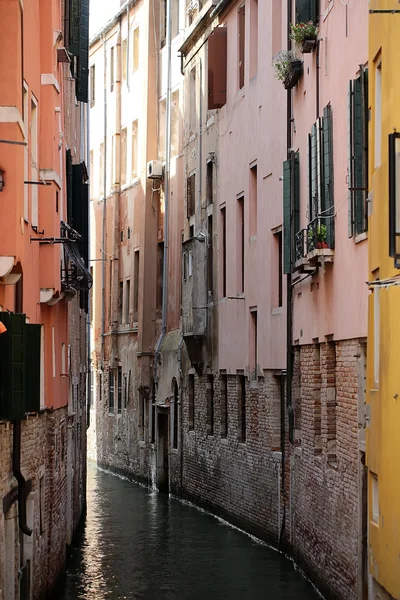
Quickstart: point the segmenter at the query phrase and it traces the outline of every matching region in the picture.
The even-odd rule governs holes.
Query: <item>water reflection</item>
[[[318,597],[308,582],[303,579],[290,562],[266,547],[258,544],[240,532],[191,507],[100,471],[91,465],[88,470],[88,512],[86,526],[79,546],[74,549],[63,590],[57,592],[56,599],[73,600],[133,599],[150,600],[198,600],[202,599],[225,600],[289,600],[311,600]]]

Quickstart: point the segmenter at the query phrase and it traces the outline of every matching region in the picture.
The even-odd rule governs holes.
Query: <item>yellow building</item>
[[[367,460],[369,483],[369,528],[368,533],[370,598],[375,600],[400,599],[400,338],[400,78],[399,74],[400,56],[400,4],[394,0],[373,0],[369,2],[370,10],[369,69],[369,105],[371,109],[369,141],[369,284],[371,292],[369,299],[368,362],[367,375]]]

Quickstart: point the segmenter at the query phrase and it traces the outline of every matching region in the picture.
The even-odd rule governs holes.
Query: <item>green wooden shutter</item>
[[[73,201],[73,178],[72,161],[72,157],[71,150],[68,149],[66,152],[66,183],[67,191],[66,189],[67,201],[67,220],[70,225],[72,223]]]
[[[300,172],[299,157],[299,153],[296,153],[294,161],[294,183],[293,198],[294,202],[293,221],[293,233],[296,234],[300,231]]]
[[[310,21],[317,22],[319,15],[319,4],[318,0],[296,0],[296,21],[297,23]]]
[[[77,100],[86,103],[88,102],[88,91],[89,69],[89,0],[80,0],[81,5],[80,10],[79,44],[79,56],[78,67],[77,88],[76,92]]]
[[[313,124],[311,132],[310,141],[310,147],[311,165],[310,169],[311,185],[310,205],[309,210],[309,221],[312,221],[317,215],[318,210],[317,201],[318,170],[317,151],[317,129],[316,124]]]
[[[284,245],[283,268],[283,272],[287,274],[291,273],[291,160],[286,160],[283,164],[283,237]]]
[[[361,77],[353,81],[354,98],[353,105],[354,158],[354,189],[354,216],[355,234],[361,234],[365,229],[364,202],[365,197],[365,193],[361,188],[365,187],[364,178],[364,135],[363,92],[363,87]]]
[[[354,186],[353,165],[353,83],[350,79],[349,83],[348,98],[348,189],[349,187],[348,196],[348,236],[349,238],[353,236],[354,224],[354,219],[353,200],[354,196],[353,191]]]
[[[25,315],[1,312],[0,319],[6,327],[7,331],[0,335],[0,419],[4,420],[21,419],[25,416],[24,400],[25,384],[25,346],[24,342],[25,324]]]
[[[81,0],[71,0],[70,9],[70,35],[69,46],[68,48],[69,52],[75,56],[79,56],[80,38],[80,24],[81,4]]]
[[[330,248],[334,248],[334,217],[333,174],[333,151],[332,128],[331,106],[329,105],[324,108],[323,125],[323,167],[324,179],[323,183],[324,193],[324,203],[323,205],[324,217],[331,217],[323,219],[327,229],[327,243]]]
[[[40,390],[41,368],[41,325],[35,324],[25,324],[25,347],[26,369],[25,404],[25,412],[38,412],[40,409]]]

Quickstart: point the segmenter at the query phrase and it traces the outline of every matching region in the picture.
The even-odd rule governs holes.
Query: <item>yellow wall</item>
[[[367,400],[370,406],[370,418],[367,430],[367,462],[369,470],[369,564],[371,576],[396,599],[400,599],[400,377],[400,286],[390,286],[379,290],[379,322],[374,315],[374,304],[377,300],[377,293],[372,291],[369,301],[368,357],[367,376]],[[371,110],[369,145],[369,187],[372,192],[372,214],[369,219],[369,260],[370,280],[387,278],[400,275],[400,269],[395,269],[393,258],[389,256],[388,197],[388,135],[395,130],[400,131],[400,14],[371,14],[369,36],[369,103]],[[380,166],[375,166],[375,105],[376,65],[382,60],[382,129]],[[379,514],[377,525],[373,521],[373,474],[377,475],[377,483]],[[393,9],[395,3],[391,0],[379,0],[369,5],[375,9]],[[375,383],[374,358],[377,343],[379,347],[379,379]]]

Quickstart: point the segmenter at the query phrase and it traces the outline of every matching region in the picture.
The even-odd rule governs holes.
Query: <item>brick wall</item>
[[[301,347],[296,353],[294,376],[296,406],[301,405],[296,411],[296,434],[297,442],[292,463],[291,516],[291,540],[296,557],[311,572],[318,583],[336,597],[348,600],[357,598],[359,526],[358,451],[358,340],[334,342]]]

